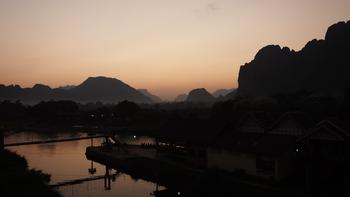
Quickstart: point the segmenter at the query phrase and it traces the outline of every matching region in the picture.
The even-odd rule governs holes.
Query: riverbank
[[[170,192],[169,196],[180,191],[181,196],[194,196],[198,195],[205,196],[236,196],[238,195],[263,197],[266,196],[287,196],[285,197],[306,196],[302,194],[297,194],[263,184],[258,184],[251,182],[240,180],[228,174],[209,169],[201,170],[185,166],[180,163],[169,161],[163,159],[137,156],[136,155],[118,154],[106,150],[102,147],[88,147],[86,150],[86,155],[89,160],[92,160],[130,175],[136,179],[141,179],[157,183],[160,185],[165,186]]]
[[[166,186],[171,188],[184,190],[192,182],[194,178],[200,175],[199,171],[187,167],[183,165],[177,164],[178,163],[153,158],[150,156],[141,157],[136,155],[128,155],[128,153],[122,154],[121,150],[118,155],[111,152],[106,151],[103,147],[88,147],[86,150],[86,155],[89,160],[92,160],[107,166],[112,167],[120,171],[128,174],[135,179],[141,179],[157,183],[160,185]]]
[[[39,170],[31,169],[28,168],[27,160],[13,152],[6,150],[0,150],[0,172],[1,176],[0,183],[1,196],[4,197],[22,196],[53,197],[62,197],[57,191],[52,189],[48,184],[50,181],[50,175],[46,174]]]

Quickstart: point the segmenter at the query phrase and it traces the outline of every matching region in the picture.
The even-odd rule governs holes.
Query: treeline
[[[126,127],[138,129],[161,130],[163,125],[169,122],[174,122],[184,120],[206,120],[215,124],[220,124],[233,123],[249,112],[265,112],[275,119],[284,113],[294,111],[301,112],[306,116],[316,121],[328,118],[336,118],[345,121],[350,120],[350,93],[346,94],[342,99],[338,98],[322,96],[315,96],[306,91],[299,91],[291,94],[281,94],[268,97],[238,97],[234,99],[215,103],[214,104],[190,103],[185,102],[181,103],[141,104],[125,101],[119,103],[115,105],[104,105],[100,103],[79,104],[72,101],[51,101],[41,102],[33,106],[24,105],[19,102],[14,102],[4,101],[0,103],[0,120],[3,125],[9,124],[16,125],[23,123],[35,125],[39,124],[79,125],[92,125]]]
[[[32,106],[23,104],[20,102],[14,102],[6,101],[0,102],[0,125],[7,127],[46,126],[105,126],[134,127],[151,130],[160,129],[160,127],[166,120],[171,119],[183,118],[186,119],[190,117],[209,116],[210,114],[210,108],[208,105],[185,103],[144,104],[138,104],[128,101],[122,101],[115,105],[105,105],[99,102],[95,103],[81,104],[70,101],[50,101],[44,101]]]
[[[347,122],[350,118],[350,91],[346,91],[345,97],[339,98],[328,96],[316,96],[307,91],[299,91],[289,94],[277,94],[270,97],[238,97],[235,99],[213,104],[211,117],[216,120],[225,121],[236,121],[245,114],[252,112],[264,112],[273,118],[276,119],[287,112],[298,112],[313,121],[319,121],[323,119],[338,119]]]
[[[81,105],[72,101],[55,101],[44,101],[32,106],[24,105],[18,101],[16,102],[4,101],[0,103],[0,119],[4,121],[18,121],[22,120],[33,121],[43,121],[61,123],[70,123],[68,124],[83,122],[87,122],[91,121],[100,122],[114,116],[114,117],[122,119],[126,119],[130,117],[135,113],[140,110],[140,107],[136,104],[128,101],[122,102],[117,105],[103,105],[99,103]]]

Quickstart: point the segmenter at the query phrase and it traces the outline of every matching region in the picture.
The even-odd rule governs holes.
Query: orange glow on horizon
[[[0,0],[0,25],[1,29],[0,42],[0,84],[18,84],[24,87],[30,87],[37,83],[47,84],[53,87],[68,85],[77,85],[90,76],[104,76],[117,78],[136,88],[144,88],[166,100],[171,100],[179,94],[185,93],[194,88],[205,87],[211,92],[217,89],[237,87],[237,79],[240,66],[252,60],[259,49],[266,45],[277,44],[299,50],[310,40],[323,38],[328,26],[339,21],[350,20],[350,0],[312,0],[305,2],[304,0],[288,1],[268,0],[263,2],[259,0],[244,1],[220,0],[216,1],[208,0],[152,0],[88,1],[82,0],[42,1],[38,0],[16,1]]]

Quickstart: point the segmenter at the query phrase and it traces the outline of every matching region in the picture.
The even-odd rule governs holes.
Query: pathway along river
[[[71,141],[56,143],[31,145],[12,147],[7,148],[16,152],[20,155],[24,156],[27,160],[30,168],[39,169],[46,173],[51,174],[51,184],[55,184],[67,181],[102,176],[106,174],[106,167],[93,161],[93,167],[97,171],[91,175],[91,161],[87,160],[85,156],[85,150],[88,145],[89,147],[91,142],[89,138],[88,140]],[[103,178],[95,180],[86,181],[79,184],[67,185],[58,187],[58,191],[65,197],[110,197],[114,196],[127,197],[141,197],[148,196],[156,190],[156,184],[142,180],[136,180],[124,173],[119,173],[111,182],[110,189],[105,187],[105,181]],[[86,136],[86,133],[73,133],[69,132],[59,133],[51,133],[22,132],[18,133],[12,133],[5,137],[5,144],[9,143],[24,142],[39,140],[61,139],[65,138],[80,137]],[[141,143],[154,143],[153,139],[146,137],[142,137],[131,135],[126,135],[121,138],[124,142],[140,144]],[[93,140],[95,145],[100,145],[103,139],[99,138]],[[111,174],[115,173],[115,170],[111,170]]]

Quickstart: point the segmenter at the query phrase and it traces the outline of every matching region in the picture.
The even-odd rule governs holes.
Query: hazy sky
[[[336,22],[343,20],[350,20],[350,0],[209,0],[0,0],[0,84],[18,84],[24,87],[29,87],[36,83],[42,83],[55,87],[69,84],[73,85],[81,82],[89,76],[106,76],[118,78],[136,88],[145,88],[166,99],[171,99],[177,95],[198,87],[204,87],[211,91],[220,88],[229,88],[237,86],[239,66],[252,60],[259,49],[267,44],[279,44],[299,51],[306,42],[314,38],[323,38],[327,27]]]

